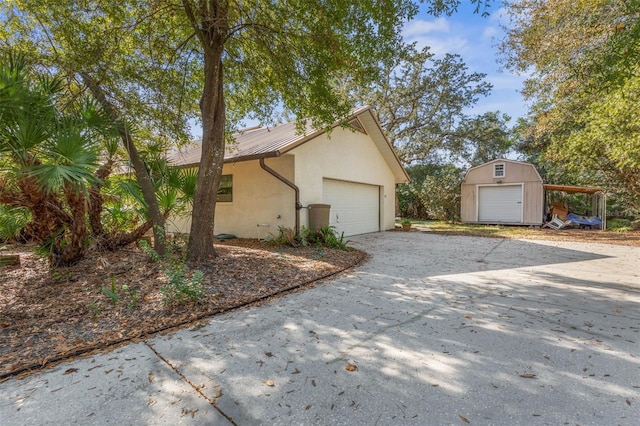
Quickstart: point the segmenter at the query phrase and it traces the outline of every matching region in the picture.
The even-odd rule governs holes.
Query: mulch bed
[[[196,322],[200,319],[284,293],[348,269],[362,261],[366,255],[358,251],[344,251],[315,247],[274,247],[256,240],[235,239],[215,245],[219,256],[201,267],[207,292],[201,302],[178,305],[164,305],[160,288],[168,283],[161,264],[151,261],[149,256],[134,245],[115,252],[93,251],[80,262],[69,268],[49,268],[46,261],[34,254],[34,245],[11,245],[2,247],[2,254],[20,254],[21,267],[0,267],[0,380],[35,370],[64,359],[148,336],[154,333]],[[108,296],[113,288],[115,296]]]
[[[35,247],[30,245],[11,245],[0,247],[2,254],[19,254],[21,267],[0,266],[0,380],[33,371],[59,361],[149,336],[155,333],[191,324],[210,316],[312,285],[317,281],[349,269],[365,259],[366,254],[358,251],[343,251],[314,247],[295,248],[270,246],[257,240],[235,239],[216,244],[219,256],[202,267],[207,293],[200,303],[171,306],[164,305],[160,288],[167,284],[167,277],[162,271],[162,264],[151,261],[150,256],[134,245],[115,252],[93,251],[80,262],[69,268],[49,268],[46,261],[34,254]],[[634,246],[640,248],[640,232],[621,233],[585,230],[561,230],[533,229],[516,238],[573,241]],[[118,299],[114,302],[102,289],[111,290],[112,284]],[[444,235],[473,235],[469,233],[438,232]],[[493,235],[502,239],[506,235]]]

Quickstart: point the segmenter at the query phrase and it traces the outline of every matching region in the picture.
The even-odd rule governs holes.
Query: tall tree
[[[467,109],[476,103],[480,96],[485,96],[491,91],[491,85],[484,81],[485,74],[470,72],[461,58],[457,55],[446,54],[443,58],[437,60],[427,47],[420,51],[415,50],[415,46],[407,46],[396,58],[383,69],[383,79],[363,87],[348,80],[342,87],[359,103],[372,105],[378,114],[383,128],[401,160],[404,164],[438,162],[438,156],[451,149],[458,149],[463,143],[464,135],[460,133],[462,123],[467,120]]]
[[[341,74],[347,74],[361,85],[378,77],[378,64],[389,62],[401,43],[399,30],[404,22],[416,12],[416,6],[409,0],[363,0],[355,5],[348,1],[295,0],[284,2],[256,1],[251,3],[216,0],[202,1],[182,0],[183,9],[200,43],[204,66],[204,85],[201,103],[203,130],[201,159],[193,212],[188,254],[190,262],[200,262],[214,255],[212,227],[215,210],[215,190],[219,184],[224,156],[226,105],[231,103],[235,108],[257,111],[264,119],[275,105],[280,105],[297,117],[310,118],[316,126],[326,126],[347,115],[351,107],[349,99],[334,89],[333,80]],[[224,97],[233,93],[233,104]],[[226,91],[225,81],[233,88]]]
[[[460,145],[454,149],[454,153],[458,154],[458,159],[466,162],[468,166],[475,166],[496,159],[505,157],[514,147],[514,142],[511,131],[507,124],[510,120],[509,116],[496,111],[493,111],[469,118],[462,123],[459,129],[460,141]]]
[[[588,0],[576,3],[568,0],[553,0],[542,2],[530,0],[510,1],[507,7],[511,20],[502,49],[507,65],[514,69],[532,73],[525,86],[525,94],[535,101],[529,120],[529,126],[521,127],[529,148],[545,151],[544,161],[558,174],[575,177],[574,183],[581,179],[587,183],[601,182],[616,192],[626,193],[628,202],[637,208],[640,185],[640,144],[636,143],[640,132],[634,112],[637,108],[634,95],[639,77],[637,59],[640,49],[640,5],[637,1],[609,0]]]
[[[198,61],[193,59],[193,53],[188,42],[191,31],[184,23],[184,16],[175,16],[180,6],[171,2],[156,2],[132,0],[113,2],[94,0],[75,2],[52,0],[13,0],[0,5],[0,38],[9,44],[30,52],[42,66],[66,74],[66,82],[80,94],[86,89],[91,92],[118,127],[122,145],[126,150],[142,191],[149,215],[153,223],[155,249],[162,254],[164,250],[164,221],[153,190],[152,182],[139,152],[141,146],[150,141],[164,140],[185,141],[189,139],[189,119],[195,116],[195,101],[200,82],[194,71],[200,68]]]

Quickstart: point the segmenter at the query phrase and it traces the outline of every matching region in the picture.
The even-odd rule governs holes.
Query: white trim
[[[479,217],[479,191],[481,187],[502,187],[519,186],[521,189],[520,217],[520,222],[512,222],[515,224],[524,224],[524,199],[525,197],[524,192],[524,188],[525,184],[523,183],[494,184],[475,184],[475,223],[490,223],[488,222],[480,222]]]
[[[493,166],[493,178],[505,178],[506,176],[506,164],[503,162],[499,163],[494,163]],[[502,166],[502,175],[498,175],[496,172],[496,170],[498,166]]]

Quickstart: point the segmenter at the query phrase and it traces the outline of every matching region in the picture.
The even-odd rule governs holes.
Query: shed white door
[[[512,185],[504,186],[480,186],[478,189],[478,222],[501,223],[521,223],[523,219],[522,185]]]
[[[328,179],[323,179],[323,203],[330,204],[330,226],[334,226],[339,235],[342,231],[347,236],[380,231],[380,197],[379,186]]]

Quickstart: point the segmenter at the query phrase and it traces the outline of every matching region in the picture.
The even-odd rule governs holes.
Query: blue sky
[[[435,18],[423,11],[404,27],[403,35],[406,41],[418,43],[418,49],[426,45],[431,46],[431,52],[437,55],[448,53],[460,55],[471,72],[481,72],[487,75],[485,79],[493,85],[491,95],[485,98],[481,98],[474,108],[468,112],[475,115],[490,111],[498,110],[512,116],[511,126],[517,118],[526,115],[527,107],[520,93],[524,77],[512,74],[507,70],[502,70],[497,60],[498,52],[497,44],[502,40],[504,34],[500,24],[508,22],[499,6],[499,1],[489,9],[490,16],[486,17],[473,13],[473,8],[468,1],[463,0],[458,12],[449,17]]]

